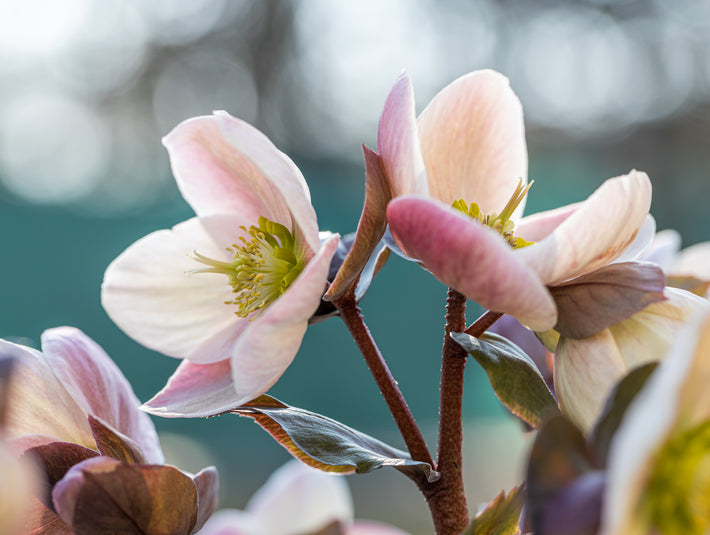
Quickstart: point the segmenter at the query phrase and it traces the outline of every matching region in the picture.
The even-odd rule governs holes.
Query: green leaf
[[[607,399],[605,406],[591,434],[590,442],[593,446],[601,465],[605,467],[610,444],[612,438],[621,423],[625,413],[631,403],[658,365],[658,362],[651,362],[633,369],[616,385]]]
[[[516,535],[520,534],[519,521],[522,509],[525,499],[525,494],[522,487],[515,487],[506,495],[504,490],[490,502],[482,512],[478,514],[474,520],[464,532],[464,535]]]
[[[519,347],[503,337],[492,333],[485,333],[479,339],[464,333],[451,333],[452,338],[483,367],[498,398],[510,411],[532,427],[537,429],[548,417],[560,413],[556,401],[535,364]]]
[[[346,473],[366,473],[384,466],[391,466],[411,477],[420,477],[424,475],[430,482],[435,481],[440,477],[428,463],[411,460],[409,454],[394,448],[378,440],[334,420],[318,414],[287,405],[267,395],[263,395],[248,403],[232,410],[233,413],[253,419],[294,456],[306,464],[326,472]]]

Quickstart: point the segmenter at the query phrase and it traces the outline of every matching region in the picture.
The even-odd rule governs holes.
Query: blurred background
[[[321,228],[346,233],[355,230],[365,188],[360,143],[374,147],[377,123],[387,91],[403,68],[414,81],[418,112],[443,85],[470,70],[489,67],[507,74],[525,109],[531,177],[537,181],[529,196],[527,214],[583,199],[605,179],[637,168],[648,172],[654,186],[653,212],[659,227],[680,230],[685,246],[710,238],[705,201],[710,195],[710,3],[700,0],[609,0],[516,2],[485,0],[360,0],[356,2],[260,0],[166,0],[106,2],[95,0],[6,0],[0,3],[0,230],[3,247],[0,286],[0,336],[36,346],[42,330],[59,324],[79,327],[101,344],[120,366],[143,401],[161,388],[178,362],[140,347],[114,326],[100,307],[100,285],[105,267],[127,246],[150,231],[171,226],[193,215],[173,183],[161,137],[183,119],[223,109],[256,125],[297,162],[309,182]],[[362,303],[363,312],[431,445],[435,449],[439,357],[442,339],[445,288],[421,270],[394,257],[376,279]],[[271,393],[285,402],[330,416],[399,447],[403,444],[357,350],[338,319],[310,327],[298,357]],[[156,420],[169,460],[191,471],[215,463],[222,474],[222,507],[243,507],[251,493],[289,456],[250,420],[226,416],[205,420]],[[466,476],[471,507],[520,481],[527,438],[498,405],[482,372],[471,362],[466,383]],[[383,470],[350,479],[357,517],[389,521],[415,534],[432,531],[424,501],[404,476]]]

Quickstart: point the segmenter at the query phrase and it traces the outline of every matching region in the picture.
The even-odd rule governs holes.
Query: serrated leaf
[[[468,528],[464,531],[464,535],[516,535],[520,534],[519,523],[521,513],[525,500],[525,494],[522,487],[515,487],[506,495],[504,490],[490,502],[482,512],[478,514]]]
[[[451,333],[452,338],[483,367],[488,376],[491,385],[497,397],[509,410],[533,428],[538,428],[548,417],[560,413],[556,401],[542,376],[532,360],[517,346],[503,337],[492,333],[485,333],[479,339],[464,333]]]
[[[622,420],[627,409],[658,365],[656,361],[638,367],[629,372],[614,388],[607,399],[606,404],[595,426],[592,431],[590,441],[594,448],[599,462],[602,466],[606,466],[606,462],[611,441]]]
[[[295,457],[308,465],[326,472],[346,473],[366,473],[384,466],[390,466],[412,477],[425,476],[429,482],[438,480],[439,476],[428,463],[411,460],[409,454],[388,445],[376,439],[322,415],[287,405],[267,395],[263,395],[254,400],[231,411],[236,414],[252,418]]]
[[[558,321],[554,328],[563,336],[576,339],[587,338],[630,317],[652,303],[665,300],[663,289],[665,285],[665,275],[659,266],[645,262],[626,262],[608,265],[562,285],[549,288],[558,308]]]

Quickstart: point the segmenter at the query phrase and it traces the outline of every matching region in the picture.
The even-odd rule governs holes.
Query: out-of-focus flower
[[[0,532],[4,535],[19,535],[34,496],[39,487],[40,475],[30,458],[18,458],[15,451],[5,440],[4,419],[6,412],[6,406],[7,392],[14,359],[0,351],[0,472],[1,476],[0,481]]]
[[[703,535],[710,532],[710,388],[710,316],[707,308],[677,334],[668,354],[630,406],[611,444],[608,461],[606,490],[603,503],[601,535],[635,535],[668,534]]]
[[[400,77],[388,97],[378,133],[378,151],[389,180],[393,199],[387,206],[387,219],[394,238],[406,254],[421,261],[437,278],[488,309],[512,315],[534,330],[543,331],[556,325],[556,306],[545,288],[593,271],[620,257],[627,250],[635,251],[649,243],[654,230],[651,219],[645,226],[651,199],[651,184],[646,174],[636,171],[607,181],[584,202],[520,219],[527,190],[525,175],[527,163],[521,105],[504,77],[492,71],[478,71],[459,78],[439,93],[415,122],[411,85],[407,77]]]
[[[143,406],[146,411],[163,416],[207,416],[227,411],[262,394],[275,383],[295,357],[310,319],[317,309],[326,286],[330,261],[338,245],[338,235],[331,235],[321,242],[308,187],[297,166],[259,131],[240,120],[221,112],[211,116],[193,118],[180,124],[163,141],[169,152],[173,172],[182,195],[198,215],[168,230],[156,231],[133,244],[107,268],[102,289],[102,304],[111,318],[130,336],[150,348],[183,360],[163,390]]]
[[[407,535],[403,531],[388,525],[367,521],[354,521],[352,500],[347,485],[341,476],[325,473],[307,466],[297,461],[290,461],[273,473],[264,486],[253,495],[244,511],[232,510],[217,511],[205,525],[199,535],[283,535],[288,533],[299,534],[370,535]]]
[[[679,333],[688,319],[708,305],[707,301],[689,292],[673,288],[666,288],[664,294],[668,300],[651,304],[629,318],[586,338],[576,339],[561,337],[555,353],[554,372],[554,386],[562,412],[586,432],[590,431],[603,409],[606,399],[616,383],[632,369],[643,364],[661,360],[678,340]]]
[[[681,250],[681,237],[677,231],[670,229],[666,229],[657,233],[649,248],[643,255],[642,259],[658,264],[666,273],[668,284],[672,286],[680,287],[706,297],[710,296],[710,242],[702,242]]]
[[[42,336],[42,352],[0,339],[0,352],[12,356],[15,363],[6,406],[6,435],[17,454],[36,461],[46,477],[47,485],[33,501],[31,510],[25,519],[25,531],[51,529],[53,533],[81,533],[122,532],[126,525],[139,527],[144,534],[195,533],[215,509],[218,490],[217,474],[215,468],[206,468],[195,476],[188,475],[171,466],[163,465],[164,459],[154,427],[147,414],[139,410],[139,402],[126,379],[105,352],[92,340],[77,329],[63,327],[45,331]]]

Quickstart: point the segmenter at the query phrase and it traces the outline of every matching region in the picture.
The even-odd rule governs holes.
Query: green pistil
[[[654,468],[641,502],[642,511],[660,535],[703,535],[710,532],[710,422],[706,422],[669,440],[661,449],[656,459]]]
[[[522,238],[514,236],[514,223],[510,219],[515,210],[527,194],[534,181],[525,186],[520,178],[519,182],[513,194],[500,214],[493,213],[486,215],[482,213],[479,206],[475,203],[466,204],[464,200],[460,199],[453,202],[452,207],[459,211],[499,232],[513,248],[521,248],[532,244],[535,242],[528,242]]]
[[[240,244],[234,244],[226,249],[233,255],[230,262],[218,261],[194,252],[195,260],[209,267],[192,271],[189,273],[214,273],[226,275],[235,295],[234,299],[224,303],[237,305],[236,315],[245,318],[251,314],[266,307],[281,295],[299,275],[304,267],[303,262],[298,259],[295,252],[295,241],[291,232],[284,226],[260,216],[258,222],[258,226],[239,226],[246,236],[239,236]]]

